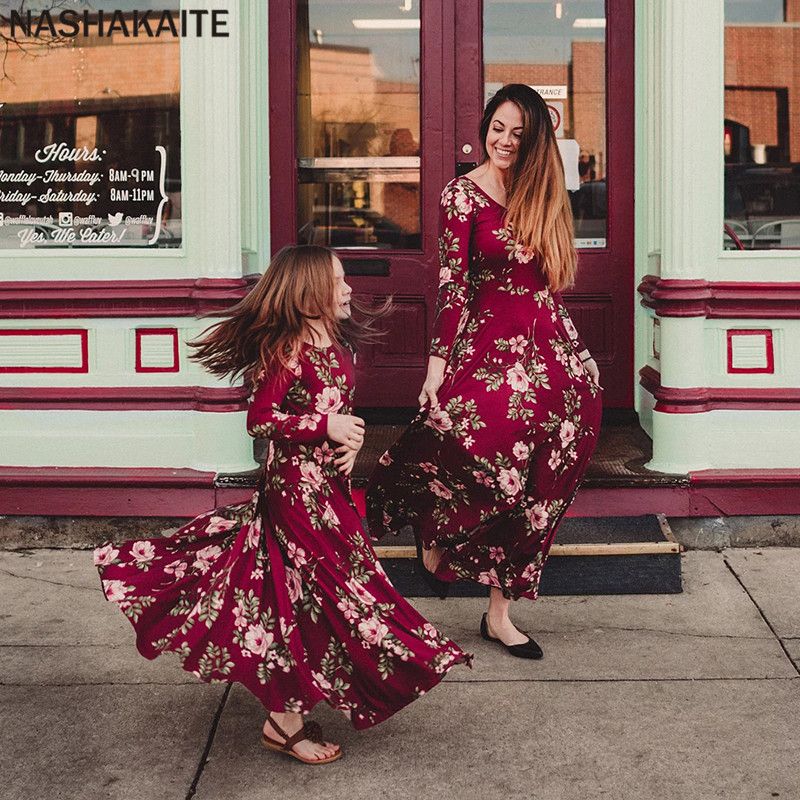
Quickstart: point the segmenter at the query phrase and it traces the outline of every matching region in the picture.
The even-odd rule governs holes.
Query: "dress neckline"
[[[485,191],[477,182],[470,178],[466,175],[461,176],[461,178],[467,180],[474,186],[478,189],[478,191],[482,194],[497,206],[507,212],[507,207],[503,205]]]

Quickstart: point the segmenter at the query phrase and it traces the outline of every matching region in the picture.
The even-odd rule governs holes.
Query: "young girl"
[[[199,516],[171,537],[104,545],[94,552],[106,599],[117,602],[136,630],[138,651],[151,660],[166,650],[178,653],[184,668],[205,681],[238,681],[256,695],[268,712],[261,739],[265,746],[311,764],[329,763],[341,757],[340,747],[325,741],[317,724],[302,720],[321,699],[347,714],[355,728],[366,728],[384,720],[437,684],[451,667],[470,658],[418,614],[393,588],[368,542],[349,490],[349,475],[364,438],[364,421],[352,415],[354,366],[349,343],[369,336],[369,320],[359,325],[350,320],[350,294],[340,260],[322,246],[299,246],[282,249],[250,294],[209,330],[193,356],[217,376],[244,374],[254,387],[247,424],[249,434],[270,440],[265,472],[257,492],[248,503],[220,508]]]

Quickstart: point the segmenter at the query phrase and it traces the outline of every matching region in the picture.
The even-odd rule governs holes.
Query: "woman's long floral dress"
[[[249,434],[270,439],[264,486],[246,503],[220,508],[199,516],[170,537],[105,544],[94,553],[106,598],[117,603],[135,628],[139,653],[151,659],[168,650],[177,653],[185,669],[206,681],[237,681],[247,687],[270,711],[308,712],[322,699],[348,715],[356,729],[378,724],[437,684],[451,667],[470,658],[426,621],[395,591],[368,543],[350,493],[349,482],[333,464],[335,446],[327,437],[327,413],[352,413],[353,363],[349,350],[305,346],[296,364],[277,378],[260,382],[251,401],[247,422]]]
[[[502,590],[506,597],[536,599],[542,570],[559,523],[574,496],[597,442],[602,410],[600,387],[587,376],[578,354],[584,349],[559,293],[550,291],[534,256],[515,241],[504,223],[505,209],[465,176],[451,180],[442,193],[440,211],[440,289],[430,353],[448,360],[438,408],[420,413],[397,443],[383,455],[368,487],[367,502],[371,536],[377,538],[410,524],[426,546],[437,545],[446,550],[436,574],[443,580],[470,579]]]

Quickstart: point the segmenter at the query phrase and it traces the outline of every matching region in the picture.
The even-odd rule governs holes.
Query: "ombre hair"
[[[539,258],[541,269],[551,290],[560,290],[574,285],[577,266],[577,256],[574,245],[574,228],[572,210],[565,184],[563,165],[549,112],[543,99],[536,91],[523,84],[509,84],[502,87],[488,102],[480,126],[480,139],[487,159],[486,140],[494,114],[501,105],[509,101],[515,104],[522,114],[523,126],[515,160],[506,173],[506,206],[505,221],[516,241],[533,251]]]
[[[299,354],[304,341],[315,341],[316,334],[309,324],[310,320],[318,321],[336,346],[353,348],[358,343],[377,340],[379,334],[372,327],[374,320],[389,311],[389,300],[379,310],[368,310],[351,298],[351,308],[359,314],[359,320],[338,320],[336,313],[336,283],[333,270],[333,251],[317,245],[286,246],[276,254],[268,267],[248,295],[235,305],[221,314],[224,318],[207,329],[199,340],[188,343],[195,351],[190,357],[216,376],[244,377],[248,383],[253,383],[261,373],[270,374],[284,368],[289,369]]]

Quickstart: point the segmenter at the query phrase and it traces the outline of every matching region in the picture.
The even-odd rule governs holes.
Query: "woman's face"
[[[516,104],[510,101],[506,101],[497,108],[491,120],[486,138],[485,145],[489,160],[500,170],[507,170],[514,162],[517,155],[520,140],[523,130],[523,120],[521,111]]]
[[[335,280],[334,295],[336,318],[340,320],[346,319],[351,316],[350,300],[352,294],[352,290],[345,280],[345,273],[341,261],[334,255],[332,259]]]

